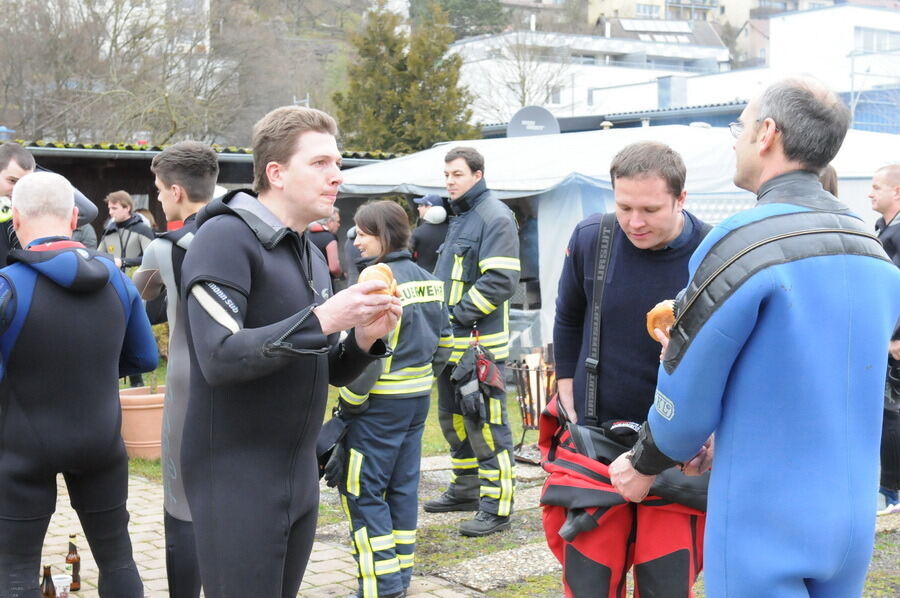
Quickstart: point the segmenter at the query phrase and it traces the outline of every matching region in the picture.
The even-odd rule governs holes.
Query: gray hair
[[[71,217],[74,206],[74,189],[67,179],[60,175],[48,172],[35,172],[26,175],[19,180],[13,189],[12,196],[12,206],[25,218],[35,218],[47,216],[63,219],[67,219]]]
[[[770,117],[782,133],[783,151],[787,159],[798,162],[808,169],[818,172],[831,162],[840,148],[849,127],[851,116],[849,109],[840,98],[817,81],[806,78],[792,78],[775,83],[766,89],[759,101],[757,118],[759,123]]]

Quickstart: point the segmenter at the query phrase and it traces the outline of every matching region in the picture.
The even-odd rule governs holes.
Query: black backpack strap
[[[610,260],[613,235],[616,222],[616,213],[606,213],[601,218],[596,249],[595,273],[590,321],[590,336],[589,353],[585,362],[586,374],[585,397],[585,425],[598,427],[597,414],[597,377],[599,366],[601,309],[606,277]]]

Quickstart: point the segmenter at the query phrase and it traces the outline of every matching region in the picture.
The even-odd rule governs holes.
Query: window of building
[[[862,27],[855,27],[855,48],[857,51],[872,52],[879,52],[900,50],[900,31],[894,31]]]
[[[561,86],[557,85],[548,86],[547,93],[547,103],[553,105],[557,105],[561,104]]]
[[[660,18],[660,5],[644,4],[638,3],[636,6],[635,16],[641,18],[646,18],[655,19]]]
[[[572,54],[571,57],[572,63],[577,64],[586,64],[590,65],[597,64],[597,59],[596,55],[592,54]]]

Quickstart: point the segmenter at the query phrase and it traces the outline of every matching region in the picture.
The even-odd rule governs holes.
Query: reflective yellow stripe
[[[368,394],[360,395],[352,392],[346,387],[341,387],[339,390],[339,394],[342,399],[348,403],[352,405],[360,405],[366,401],[368,397]]]
[[[359,576],[362,584],[363,594],[363,598],[373,598],[377,597],[377,582],[375,577],[376,573],[374,558],[368,539],[367,532],[367,528],[363,527],[354,533],[354,544],[357,551],[358,557]]]
[[[373,551],[391,550],[395,548],[395,543],[393,533],[381,536],[374,536],[369,539],[369,543]]]
[[[485,347],[490,349],[496,360],[506,359],[509,355],[509,302],[507,301],[502,304],[503,311],[502,328],[500,332],[479,335],[479,343]],[[453,348],[449,359],[449,363],[454,364],[458,362],[464,352],[468,347],[471,339],[468,337],[455,337]]]
[[[479,264],[479,268],[482,273],[491,269],[504,269],[517,271],[521,271],[520,261],[518,258],[508,257],[491,257],[480,261]]]
[[[513,500],[515,475],[514,470],[514,466],[508,450],[503,450],[497,457],[500,468],[500,488],[501,490],[498,511],[498,516],[507,516],[511,513]]]
[[[399,560],[401,569],[408,568],[414,566],[414,554],[398,554],[397,556]]]
[[[387,343],[391,350],[396,349],[401,328],[402,315],[400,316],[395,327],[391,333]],[[386,373],[390,372],[393,358],[393,353],[384,360],[383,372]]]
[[[485,441],[491,451],[495,451],[495,443],[492,432],[490,422],[484,422],[482,429],[482,434]]]
[[[374,563],[375,575],[384,575],[400,572],[400,563],[398,557],[391,557],[393,558],[376,561]]]
[[[451,336],[442,336],[439,341],[438,346],[442,348],[453,348],[454,338],[451,334]]]
[[[502,405],[501,400],[497,398],[492,397],[489,399],[490,421],[491,424],[502,425]]]
[[[399,380],[419,378],[433,373],[433,369],[431,364],[420,366],[412,366],[393,371],[388,374],[384,374],[379,378],[382,380]]]
[[[479,468],[478,473],[479,477],[483,479],[492,480],[500,480],[500,469],[483,469]]]
[[[501,495],[501,490],[499,487],[483,485],[480,488],[479,495],[483,497],[487,497],[497,499],[499,500]]]
[[[454,262],[453,266],[451,270],[451,279],[458,281],[462,280],[463,271],[463,267],[464,255],[454,255]]]
[[[346,486],[348,493],[358,497],[360,493],[360,477],[364,456],[363,454],[351,448],[349,452],[349,456]]]
[[[417,303],[434,302],[444,302],[444,284],[440,281],[413,281],[398,285],[397,289],[401,297],[401,305],[404,306]]]
[[[469,289],[468,294],[473,303],[480,311],[486,315],[493,313],[497,306],[489,302],[477,288],[473,286]]]
[[[350,523],[351,516],[348,502],[346,497],[342,492],[340,498],[341,507],[344,514],[347,518]],[[351,533],[352,531],[352,522],[351,524]]]
[[[467,437],[464,418],[461,414],[452,414],[452,422],[454,430],[456,433],[457,437],[460,441],[464,441]]]
[[[453,306],[459,303],[462,297],[464,285],[463,281],[453,280],[451,283],[451,287],[450,294],[448,300],[448,305]]]
[[[432,374],[428,376],[416,379],[406,380],[380,380],[372,387],[370,394],[389,395],[420,393],[429,392],[432,387],[434,378]]]
[[[416,530],[393,530],[393,534],[394,540],[396,545],[403,545],[414,544],[416,541]]]
[[[478,463],[477,458],[465,458],[461,459],[451,458],[451,464],[454,469],[459,469],[478,468]]]

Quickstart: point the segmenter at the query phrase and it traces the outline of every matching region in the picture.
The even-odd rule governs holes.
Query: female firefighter
[[[361,206],[355,217],[357,235],[354,244],[371,263],[386,263],[393,273],[403,308],[402,319],[385,340],[393,352],[389,357],[374,363],[359,379],[339,390],[342,412],[350,421],[343,445],[343,473],[337,481],[351,526],[351,538],[358,566],[359,598],[402,596],[409,585],[413,566],[417,519],[417,493],[419,478],[421,442],[433,381],[447,362],[453,342],[442,282],[413,262],[407,248],[411,233],[407,213],[392,201],[379,201]]]

